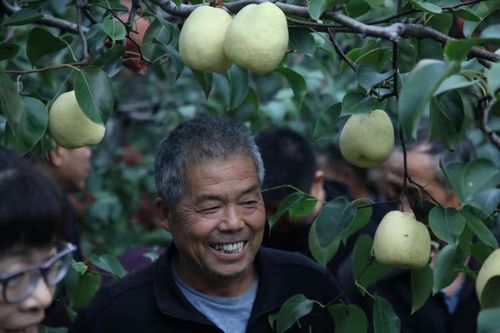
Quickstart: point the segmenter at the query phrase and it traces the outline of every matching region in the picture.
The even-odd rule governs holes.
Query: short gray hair
[[[154,170],[157,193],[166,203],[168,207],[174,210],[185,190],[185,173],[187,168],[209,160],[241,154],[248,155],[254,161],[259,182],[262,186],[264,175],[264,168],[261,156],[253,137],[247,127],[242,124],[227,118],[202,116],[195,118],[180,124],[162,141],[155,159]]]

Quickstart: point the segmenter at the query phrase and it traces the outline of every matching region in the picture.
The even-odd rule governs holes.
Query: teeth
[[[225,253],[232,254],[240,252],[243,248],[244,242],[242,241],[240,242],[231,243],[219,244],[215,244],[211,245],[215,250],[224,252]]]

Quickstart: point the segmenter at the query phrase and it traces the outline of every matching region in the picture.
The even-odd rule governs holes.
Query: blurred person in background
[[[57,283],[63,279],[68,269],[75,246],[65,241],[66,221],[66,205],[58,188],[50,179],[11,152],[0,147],[0,333],[38,333],[38,326],[45,316],[45,311],[52,303]]]
[[[476,321],[480,308],[475,292],[474,281],[463,272],[458,273],[452,283],[431,297],[421,309],[412,314],[411,277],[410,271],[406,270],[395,269],[373,287],[372,291],[387,299],[393,307],[401,322],[401,333],[465,333],[476,332]],[[444,165],[454,162],[466,163],[472,161],[475,156],[473,144],[466,138],[451,151],[439,140],[430,140],[430,131],[428,122],[423,119],[419,128],[416,142],[407,142],[407,172],[414,182],[423,187],[419,189],[416,185],[408,183],[408,195],[403,199],[402,206],[403,211],[410,209],[409,199],[413,207],[418,200],[435,200],[444,207],[459,208],[461,203],[458,198],[448,185],[439,167],[440,159]],[[379,178],[381,188],[385,197],[389,199],[398,200],[403,190],[404,173],[403,154],[401,147],[396,147],[391,156],[380,169],[382,173]],[[477,269],[478,264],[469,258],[467,265],[473,269]],[[431,268],[439,250],[436,249],[430,263]],[[434,238],[437,243],[444,243],[438,239]],[[370,308],[367,313],[372,313]]]
[[[325,179],[324,172],[318,168],[316,153],[313,146],[309,140],[299,132],[288,128],[272,126],[257,133],[255,140],[261,154],[266,172],[263,184],[263,197],[266,208],[267,219],[275,214],[283,200],[291,193],[296,192],[291,186],[316,198],[318,202],[312,212],[307,216],[291,218],[288,214],[283,215],[270,232],[266,230],[263,245],[270,247],[289,251],[300,252],[310,257],[313,257],[308,248],[308,237],[311,226],[325,201],[330,201],[341,195],[351,199],[351,192],[346,184],[336,180]],[[329,265],[330,270],[334,273],[339,264],[345,260],[350,252],[352,243],[347,246],[341,247]]]

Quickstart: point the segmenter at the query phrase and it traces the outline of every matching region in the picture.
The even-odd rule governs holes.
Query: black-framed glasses
[[[73,256],[73,253],[77,247],[70,243],[63,243],[58,248],[58,252],[41,264],[13,272],[2,274],[0,272],[0,280],[1,294],[4,301],[8,303],[17,303],[23,301],[32,294],[36,287],[41,276],[48,286],[54,286],[63,279],[67,272]]]

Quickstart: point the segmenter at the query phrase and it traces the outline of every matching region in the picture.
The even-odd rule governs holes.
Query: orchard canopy
[[[162,245],[168,235],[154,226],[155,218],[150,209],[155,196],[152,172],[152,161],[158,141],[181,121],[199,114],[224,115],[245,123],[253,131],[275,124],[291,127],[307,135],[318,147],[338,143],[339,133],[349,116],[380,109],[388,113],[394,125],[397,143],[402,146],[415,139],[417,129],[423,118],[430,119],[431,140],[442,140],[450,151],[466,138],[473,141],[478,157],[470,163],[441,164],[441,171],[462,204],[456,209],[441,207],[439,202],[414,202],[419,219],[446,243],[433,268],[412,276],[412,307],[415,312],[424,304],[430,295],[448,285],[462,270],[474,278],[477,273],[466,268],[462,259],[471,256],[481,263],[498,247],[498,218],[500,171],[500,55],[494,52],[500,48],[500,0],[322,0],[273,2],[286,15],[289,37],[285,55],[275,70],[266,74],[257,74],[235,64],[223,73],[196,71],[185,65],[179,51],[179,35],[186,18],[201,4],[222,8],[232,15],[260,0],[217,1],[202,3],[197,0],[187,3],[177,0],[67,0],[0,0],[0,143],[11,149],[43,158],[54,142],[48,126],[50,107],[59,94],[74,90],[78,104],[89,119],[106,127],[105,139],[94,147],[93,171],[87,194],[79,199],[86,204],[83,217],[85,221],[84,251],[96,265],[118,277],[126,274],[113,258],[129,248],[143,244]],[[312,229],[309,245],[316,260],[323,265],[331,260],[343,242],[369,222],[373,201],[340,198],[325,204]],[[387,272],[371,258],[372,238],[366,235],[358,238],[354,249],[352,271],[357,288],[368,288]],[[85,304],[99,285],[99,275],[88,272],[85,263],[74,263],[73,306]],[[272,319],[278,331],[283,332],[298,318],[313,307],[313,302],[297,295]],[[362,332],[366,318],[355,305],[331,303],[331,312],[337,323],[360,323]],[[312,208],[310,196],[298,191],[285,201],[278,213],[302,214]],[[480,332],[498,332],[500,308],[483,309],[478,319]],[[383,300],[376,298],[377,324],[386,323],[387,332],[398,332],[391,307]],[[490,293],[500,295],[497,283],[491,285]],[[406,175],[405,184],[412,184],[411,175]]]

